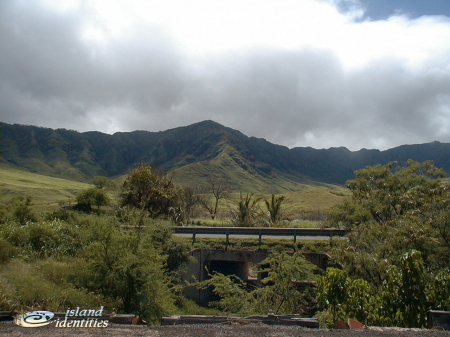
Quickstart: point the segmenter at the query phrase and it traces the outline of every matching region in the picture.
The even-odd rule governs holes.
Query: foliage
[[[372,289],[369,283],[361,279],[356,279],[352,281],[348,276],[346,271],[333,268],[328,268],[325,276],[319,276],[317,283],[317,300],[321,308],[329,310],[331,317],[331,324],[338,320],[344,320],[348,317],[364,322],[365,315],[365,311],[369,309]]]
[[[95,187],[107,190],[115,190],[117,189],[117,185],[115,181],[111,180],[108,178],[104,176],[96,176],[92,181],[92,183]]]
[[[226,313],[230,313],[244,315],[249,315],[254,313],[254,308],[257,303],[251,294],[246,291],[246,286],[242,280],[234,275],[225,275],[221,273],[214,272],[209,279],[206,280],[197,284],[198,289],[205,289],[209,287],[213,287],[213,292],[221,298],[216,302],[211,302],[211,306],[218,308]]]
[[[84,210],[91,211],[92,205],[97,206],[98,210],[102,206],[106,206],[110,204],[110,199],[106,191],[102,188],[96,187],[92,187],[94,188],[89,188],[82,191],[76,196],[76,200],[78,204],[77,207]]]
[[[8,262],[16,253],[17,255],[17,249],[8,241],[0,237],[0,264],[1,264]]]
[[[285,197],[283,196],[276,197],[273,193],[270,200],[265,199],[265,202],[266,208],[269,214],[269,224],[273,224],[281,220],[282,216],[282,211],[281,206],[285,199]]]
[[[285,252],[273,252],[268,258],[261,262],[261,273],[267,273],[267,277],[262,280],[264,287],[254,290],[254,294],[257,298],[259,307],[266,313],[272,308],[276,314],[285,314],[301,312],[306,305],[305,297],[306,293],[304,286],[309,287],[310,283],[303,283],[306,281],[313,281],[315,278],[312,272],[314,267],[308,262],[305,259],[301,253],[297,251],[294,254],[290,255]]]
[[[12,308],[25,306],[39,308],[45,307],[55,311],[61,311],[70,306],[88,305],[92,307],[100,303],[111,311],[139,314],[152,323],[159,323],[161,315],[174,312],[175,299],[181,299],[181,286],[175,272],[186,264],[190,256],[188,244],[177,238],[173,238],[170,223],[152,220],[147,217],[142,218],[145,226],[130,230],[122,229],[116,218],[83,215],[65,210],[44,214],[41,222],[28,222],[23,226],[17,221],[7,219],[0,227],[0,257],[2,265],[0,273],[0,305],[8,311]],[[141,212],[138,210],[123,217],[139,224]],[[34,279],[36,283],[35,289],[29,291]],[[27,271],[35,269],[35,276]],[[24,290],[30,292],[21,295]],[[52,294],[51,287],[56,288]]]
[[[317,284],[317,299],[321,308],[329,313],[331,325],[335,320],[344,320],[348,317],[363,321],[367,310],[368,318],[371,324],[387,326],[423,327],[426,323],[426,315],[429,309],[445,308],[449,301],[448,297],[450,277],[448,273],[441,273],[437,278],[426,273],[420,252],[412,250],[402,256],[400,268],[392,265],[388,267],[380,287],[376,289],[366,281],[361,279],[350,280],[346,271],[332,268],[328,268],[325,275],[319,277]]]
[[[438,273],[434,275],[429,275],[428,282],[425,290],[428,306],[436,310],[448,311],[450,307],[450,276],[448,271],[443,271]]]
[[[146,212],[138,209],[127,207],[117,208],[115,212],[115,218],[119,223],[131,227],[137,227],[137,230],[144,230],[146,236],[158,250],[162,251],[162,252],[166,258],[165,268],[169,271],[176,271],[180,268],[184,267],[189,260],[190,254],[189,255],[190,247],[187,241],[181,239],[173,236],[173,227],[169,221],[165,220],[153,220],[146,216]]]
[[[440,197],[445,197],[445,193],[449,186],[444,186],[439,178],[443,178],[446,172],[436,168],[430,160],[421,164],[410,159],[404,167],[396,167],[394,162],[384,165],[369,166],[355,172],[356,179],[347,181],[346,185],[352,193],[352,201],[348,200],[344,205],[340,205],[331,220],[335,224],[350,228],[356,228],[361,224],[368,222],[377,223],[386,223],[396,219],[400,216],[413,215],[419,216],[423,214],[423,205],[435,217],[448,208],[448,204],[439,202],[436,208],[430,207]]]
[[[39,218],[36,214],[30,207],[32,198],[29,196],[25,197],[20,197],[13,210],[13,215],[16,220],[19,221],[20,224],[24,225],[28,222],[35,222],[39,220]]]
[[[347,185],[352,192],[352,198],[332,210],[328,223],[354,230],[348,236],[349,240],[336,248],[335,254],[352,276],[363,278],[378,287],[384,278],[388,265],[400,266],[403,255],[409,250],[421,251],[426,270],[434,273],[447,269],[448,259],[450,225],[449,212],[450,200],[448,182],[442,179],[444,172],[436,168],[431,162],[419,163],[410,160],[405,167],[397,167],[394,171],[394,162],[384,166],[379,165],[356,171],[356,179],[348,181]]]
[[[0,236],[14,246],[14,255],[26,259],[54,257],[74,256],[78,250],[80,250],[83,245],[81,234],[77,228],[60,220],[54,220],[38,223],[32,223],[30,222],[23,226],[18,223],[13,221],[9,221],[2,226],[2,230]]]
[[[27,262],[20,259],[13,259],[0,267],[0,310],[16,310],[23,308],[29,310],[38,310],[63,311],[68,307],[72,308],[78,306],[88,308],[100,308],[101,304],[108,310],[112,309],[105,300],[101,296],[90,294],[84,289],[76,286],[69,281],[84,271],[77,267],[77,263],[73,259],[69,261],[59,262],[51,259],[41,260],[34,262]]]
[[[245,283],[239,278],[234,275],[224,275],[220,273],[213,273],[210,278],[197,284],[197,288],[204,289],[213,286],[213,292],[219,296],[219,301],[210,304],[228,313],[243,315],[260,314],[267,314],[270,310],[274,309],[276,314],[284,314],[289,313],[302,312],[305,307],[305,296],[307,295],[309,284],[302,283],[302,281],[315,279],[312,273],[312,266],[297,252],[292,255],[285,253],[274,252],[265,260],[261,264],[261,268],[260,272],[267,276],[262,281],[263,287],[248,291]]]
[[[149,165],[142,163],[130,172],[127,178],[123,184],[120,199],[121,206],[130,206],[147,211],[151,218],[156,218],[163,215],[168,216],[173,208],[179,207],[182,201],[182,191],[179,187],[175,186],[172,180],[162,176]]]
[[[148,319],[155,324],[163,314],[174,310],[174,300],[167,286],[167,277],[163,274],[164,258],[161,251],[154,247],[145,229],[122,231],[115,225],[111,223],[99,223],[92,233],[96,240],[89,245],[85,254],[86,262],[89,273],[88,288],[98,292],[115,303],[116,309],[121,312],[138,314]]]
[[[244,198],[241,192],[237,207],[238,205],[237,210],[232,210],[232,218],[231,220],[232,224],[236,226],[249,227],[254,225],[260,215],[260,209],[258,204],[261,198],[254,198],[254,194],[247,194]]]

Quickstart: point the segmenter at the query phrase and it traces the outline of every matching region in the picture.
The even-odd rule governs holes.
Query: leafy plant
[[[281,207],[286,197],[282,196],[276,197],[273,193],[270,200],[265,199],[264,201],[265,201],[266,208],[269,214],[269,224],[273,224],[281,220],[282,216],[282,207]]]
[[[241,192],[237,207],[237,210],[232,210],[232,221],[231,219],[232,224],[236,226],[249,227],[254,225],[258,218],[260,214],[260,209],[258,204],[261,198],[254,198],[254,194],[247,194],[244,198]]]
[[[76,208],[88,211],[89,213],[92,209],[92,205],[97,206],[98,210],[102,206],[106,206],[110,204],[110,199],[107,193],[103,188],[94,187],[81,191],[76,197],[77,204]]]
[[[131,171],[123,184],[120,199],[121,206],[130,206],[147,211],[151,218],[156,218],[162,215],[168,216],[173,208],[177,207],[181,204],[182,200],[183,191],[178,187],[168,178],[162,176],[148,164],[141,164]]]

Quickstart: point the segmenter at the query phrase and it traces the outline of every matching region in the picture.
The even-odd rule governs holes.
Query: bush
[[[82,191],[76,196],[76,200],[78,204],[75,207],[75,209],[81,210],[89,213],[92,209],[92,205],[97,206],[98,210],[102,206],[106,206],[110,204],[110,199],[106,191],[101,188],[94,187]]]
[[[1,305],[0,310],[7,310],[18,309],[26,307],[36,309],[54,311],[65,311],[68,307],[72,308],[76,306],[88,308],[98,308],[102,305],[107,307],[107,302],[100,297],[87,293],[85,290],[77,288],[67,281],[74,272],[71,265],[67,262],[62,263],[51,260],[40,261],[37,263],[28,263],[18,259],[13,259],[3,266],[0,271],[0,303]]]
[[[0,264],[6,263],[7,262],[13,257],[17,254],[18,250],[9,242],[6,240],[2,238],[0,238]]]

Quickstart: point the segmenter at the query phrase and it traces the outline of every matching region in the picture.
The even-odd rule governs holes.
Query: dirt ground
[[[309,329],[292,326],[272,326],[260,324],[243,325],[217,324],[184,325],[170,326],[150,326],[122,325],[114,324],[104,328],[58,328],[53,325],[33,328],[20,327],[11,322],[0,322],[0,336],[15,336],[20,337],[25,336],[48,337],[71,336],[83,337],[88,336],[123,336],[174,337],[181,336],[186,337],[235,336],[282,337],[300,336],[303,337],[341,337],[348,336],[357,337],[362,336],[367,337],[384,336],[439,337],[450,336],[449,332],[420,329],[410,329],[378,328],[372,327],[367,331],[345,330]]]

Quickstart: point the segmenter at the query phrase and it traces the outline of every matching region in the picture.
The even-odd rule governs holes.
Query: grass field
[[[91,187],[89,184],[58,178],[41,175],[12,168],[5,165],[0,165],[0,197],[2,201],[7,201],[19,196],[31,196],[33,207],[44,210],[50,210],[55,208],[62,204],[73,204],[77,193],[84,189]],[[284,205],[284,212],[286,216],[292,219],[306,213],[315,213],[319,214],[334,205],[342,201],[349,192],[342,186],[311,182],[311,184],[302,184],[298,186],[298,191],[282,193],[286,199]],[[210,225],[224,225],[227,221],[223,220],[227,215],[230,209],[236,206],[239,196],[239,192],[235,192],[231,194],[229,199],[221,201],[220,207],[221,215],[214,221],[210,221]],[[254,197],[260,197],[264,199],[269,199],[272,194],[266,193],[256,193]],[[201,221],[205,223],[209,221],[205,213],[204,217]],[[307,227],[314,227],[314,224],[307,226],[303,223]]]
[[[91,185],[84,183],[36,174],[11,168],[4,165],[0,165],[0,197],[2,201],[7,201],[20,196],[32,196],[32,205],[37,208],[45,210],[57,208],[59,203],[69,204],[70,201],[73,205],[77,193],[84,189],[89,188]]]

